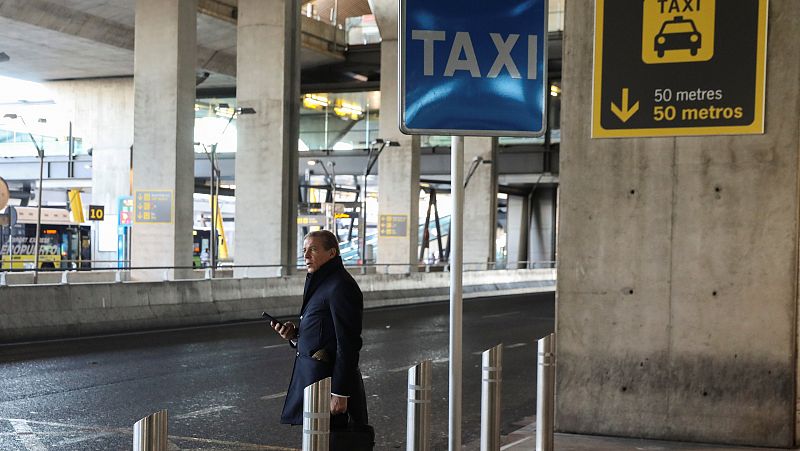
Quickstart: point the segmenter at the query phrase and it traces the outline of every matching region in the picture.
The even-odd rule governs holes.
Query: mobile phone
[[[270,315],[266,312],[262,312],[262,319],[269,320],[267,321],[273,322],[277,324],[281,324],[279,321],[272,316]]]

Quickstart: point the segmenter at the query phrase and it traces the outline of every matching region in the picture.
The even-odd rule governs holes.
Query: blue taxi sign
[[[401,0],[399,29],[400,129],[405,134],[436,134],[472,136],[541,136],[545,130],[545,112],[547,89],[546,51],[547,25],[547,0]]]

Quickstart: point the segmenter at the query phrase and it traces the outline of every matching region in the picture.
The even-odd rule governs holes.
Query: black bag
[[[346,428],[334,429],[330,430],[330,451],[372,451],[375,443],[375,434],[372,426],[364,424],[358,424],[350,422]]]

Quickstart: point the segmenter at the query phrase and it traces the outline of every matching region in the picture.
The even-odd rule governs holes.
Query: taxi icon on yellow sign
[[[689,19],[685,19],[681,16],[676,16],[674,19],[664,22],[659,32],[655,37],[654,48],[659,58],[664,57],[666,51],[675,50],[689,50],[692,56],[696,56],[699,50],[702,46],[702,35],[698,31],[693,20]]]

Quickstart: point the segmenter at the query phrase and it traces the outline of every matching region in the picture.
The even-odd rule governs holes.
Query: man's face
[[[308,273],[313,273],[334,257],[336,252],[335,249],[325,249],[321,239],[316,237],[308,237],[304,241],[303,253]]]

